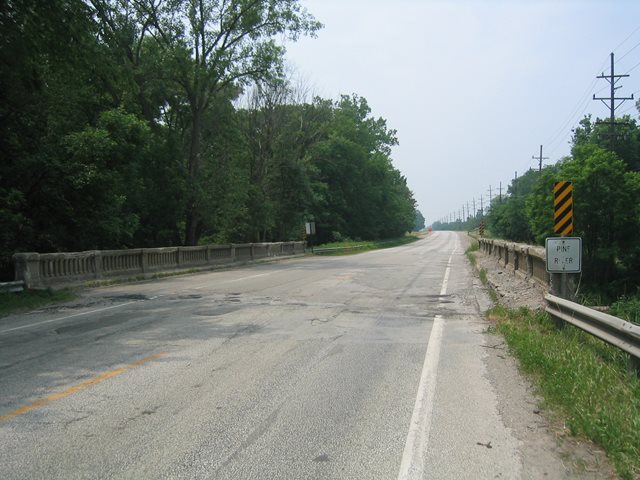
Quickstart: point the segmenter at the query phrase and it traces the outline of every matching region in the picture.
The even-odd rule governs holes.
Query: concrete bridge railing
[[[80,284],[87,282],[126,277],[150,277],[158,273],[197,269],[205,269],[220,265],[292,255],[303,254],[305,250],[305,242],[280,242],[278,243],[257,243],[179,247],[92,251],[65,253],[19,253],[12,255],[15,266],[16,281],[23,281],[25,288],[32,289],[54,288]]]
[[[482,251],[497,258],[500,263],[505,267],[526,278],[532,278],[544,285],[550,285],[550,278],[546,268],[545,248],[541,247],[533,246],[500,240],[480,238],[479,244]]]

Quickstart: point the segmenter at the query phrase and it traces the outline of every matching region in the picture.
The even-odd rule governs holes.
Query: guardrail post
[[[562,274],[558,273],[550,273],[550,285],[549,290],[550,294],[559,297],[564,298],[562,295]],[[565,323],[562,319],[552,316],[552,320],[558,329],[561,329],[565,327]]]
[[[638,377],[640,378],[640,358],[638,358],[632,355],[629,356],[628,367],[629,371],[634,374]]]

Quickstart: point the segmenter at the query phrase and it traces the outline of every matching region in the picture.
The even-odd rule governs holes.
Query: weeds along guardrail
[[[548,294],[544,297],[547,302],[546,312],[554,317],[569,323],[594,336],[630,354],[630,369],[635,370],[636,374],[640,375],[640,325],[636,325],[611,315],[575,303],[553,295]]]
[[[16,281],[23,282],[24,287],[28,289],[55,288],[117,278],[139,277],[148,278],[158,274],[192,270],[201,270],[234,263],[301,254],[305,252],[305,242],[279,242],[277,243],[257,243],[138,249],[92,251],[64,253],[18,253],[13,255],[15,269]]]
[[[547,302],[546,312],[557,319],[569,323],[594,336],[630,354],[630,369],[640,376],[640,326],[619,318],[553,295],[548,294],[544,297]],[[532,278],[548,288],[551,284],[551,278],[546,269],[546,258],[544,248],[500,240],[480,238],[479,244],[482,251],[497,258],[500,264],[527,278]]]

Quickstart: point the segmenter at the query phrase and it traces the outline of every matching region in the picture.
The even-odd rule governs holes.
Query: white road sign
[[[577,273],[581,272],[581,262],[582,246],[580,237],[554,237],[552,238],[546,238],[545,246],[546,248],[546,271],[552,273]]]

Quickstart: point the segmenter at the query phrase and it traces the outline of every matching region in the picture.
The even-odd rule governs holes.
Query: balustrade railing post
[[[38,288],[41,282],[40,273],[40,259],[38,253],[30,252],[28,253],[15,253],[12,258],[14,263],[15,271],[15,280],[24,282],[24,289]]]

